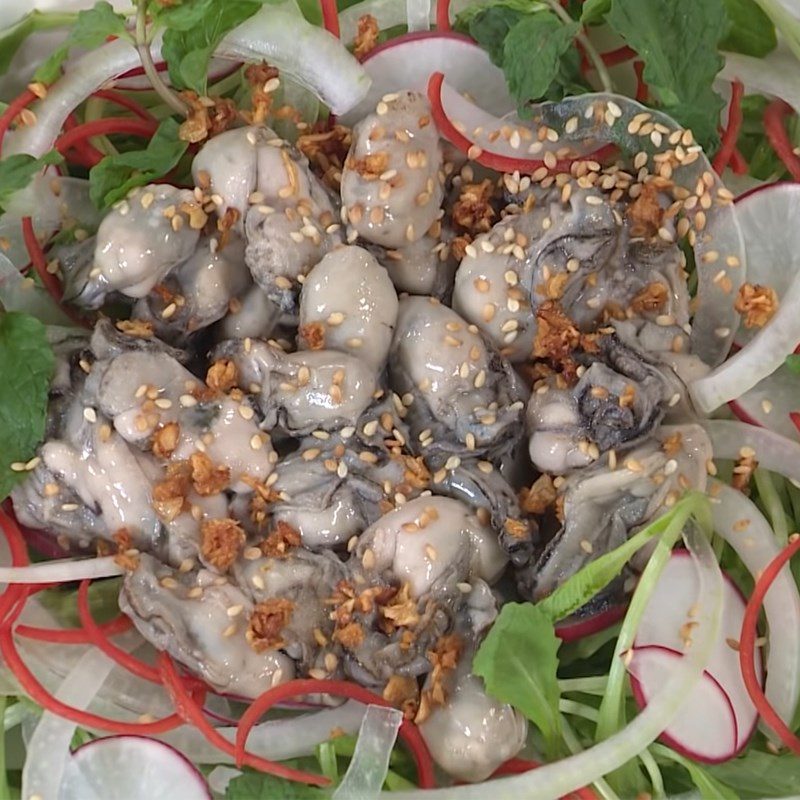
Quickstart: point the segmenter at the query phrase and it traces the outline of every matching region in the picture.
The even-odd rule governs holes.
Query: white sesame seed
[[[83,411],[83,416],[86,421],[90,423],[96,423],[97,419],[97,415],[95,409],[91,407],[86,407]]]

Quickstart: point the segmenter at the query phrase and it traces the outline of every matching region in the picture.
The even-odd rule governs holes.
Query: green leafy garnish
[[[228,785],[225,795],[226,800],[323,800],[330,797],[330,793],[326,790],[276,777],[247,769],[243,774],[232,779]]]
[[[637,53],[645,64],[643,76],[652,95],[664,111],[686,127],[691,128],[699,142],[712,151],[718,141],[717,126],[724,101],[712,88],[713,81],[725,62],[717,49],[719,42],[726,34],[729,24],[723,0],[614,0],[605,20]]]
[[[205,95],[207,90],[208,64],[215,49],[228,32],[255,14],[265,3],[261,0],[194,0],[194,2],[183,3],[172,8],[164,8],[157,21],[166,25],[163,39],[162,54],[168,65],[170,78],[175,87],[194,90],[199,95]]]
[[[92,9],[80,11],[67,37],[38,68],[35,74],[35,80],[48,84],[53,82],[61,75],[61,67],[73,47],[91,49],[102,45],[110,36],[129,39],[131,38],[126,29],[126,19],[124,15],[116,13],[111,5],[103,0],[99,0]]]
[[[764,57],[777,47],[777,38],[774,24],[754,0],[724,0],[730,24],[730,29],[727,35],[720,43],[721,49],[740,53],[759,58]]]
[[[16,154],[0,159],[0,215],[2,214],[8,201],[13,194],[27,186],[36,174],[40,172],[45,166],[63,163],[63,157],[56,151],[50,151],[39,159],[27,154]]]
[[[800,375],[800,354],[789,354],[785,359],[785,364],[788,369],[795,374]]]
[[[509,32],[505,40],[503,62],[507,83],[519,107],[554,93],[550,91],[551,84],[557,81],[561,67],[562,57],[573,48],[573,40],[579,29],[578,22],[564,24],[551,12],[540,12],[520,19]]]
[[[22,17],[15,23],[1,32],[0,37],[0,76],[6,73],[13,58],[21,45],[30,35],[39,31],[43,31],[66,27],[74,23],[77,17],[77,13],[45,12],[35,9]]]
[[[738,795],[727,786],[715,778],[708,770],[692,760],[683,756],[667,747],[659,744],[651,745],[652,754],[660,760],[671,761],[683,767],[688,773],[692,783],[698,790],[702,798],[713,798],[720,800],[738,800]]]
[[[178,138],[179,123],[170,117],[162,122],[144,150],[126,152],[106,157],[90,170],[90,196],[94,204],[99,208],[107,207],[125,197],[131,189],[144,185],[167,174],[176,166],[188,147],[188,143]]]
[[[797,797],[800,793],[800,773],[797,756],[792,753],[777,755],[764,752],[752,747],[741,756],[724,763],[706,767],[707,772],[718,780],[736,789],[736,795],[745,800],[769,797]]]
[[[54,366],[54,355],[47,340],[45,326],[34,317],[20,312],[9,312],[0,316],[0,420],[0,501],[6,498],[11,489],[25,473],[12,470],[11,464],[27,462],[34,454],[35,448],[44,437],[49,386]]]
[[[560,736],[560,719],[558,705],[560,694],[556,675],[558,666],[557,652],[561,641],[555,635],[552,622],[539,608],[531,604],[506,603],[473,659],[473,672],[482,678],[490,695],[515,707],[539,728],[551,753],[556,753]]]
[[[584,24],[596,24],[601,23],[611,7],[612,0],[586,0],[581,11],[580,21]]]

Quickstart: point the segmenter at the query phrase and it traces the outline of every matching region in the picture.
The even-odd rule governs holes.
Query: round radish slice
[[[487,53],[472,40],[458,33],[421,31],[404,35],[390,40],[369,52],[361,63],[372,81],[369,92],[361,103],[341,118],[345,124],[352,125],[372,111],[385,94],[407,89],[425,92],[431,72],[443,71],[454,91],[467,93],[476,103],[487,111],[489,120],[514,110],[515,104],[507,89],[503,72],[492,63]]]
[[[767,285],[775,290],[779,298],[783,298],[800,268],[800,234],[797,230],[797,220],[800,213],[800,185],[793,183],[775,183],[755,188],[738,197],[735,204],[738,219],[744,237],[747,256],[747,279],[749,283]],[[747,328],[742,325],[737,332],[735,340],[737,345],[742,346],[758,333],[759,328]]]
[[[620,620],[625,614],[626,606],[616,604],[594,614],[583,617],[577,615],[557,623],[555,627],[555,633],[562,641],[569,642],[576,641],[607,629]]]
[[[202,775],[183,755],[169,745],[146,737],[127,735],[97,739],[77,749],[72,755],[65,769],[59,794],[59,800],[105,800],[111,796],[119,800],[172,800],[178,796],[183,800],[210,800],[211,794]]]
[[[707,763],[720,763],[734,756],[737,750],[737,721],[731,702],[722,686],[709,672],[705,671],[700,680],[686,698],[678,714],[659,737],[663,742],[682,754],[694,760]],[[680,652],[659,646],[634,647],[629,655],[630,659],[627,668],[630,675],[633,694],[638,706],[642,709],[668,680],[676,665],[683,657]]]
[[[641,619],[633,647],[660,646],[681,654],[686,648],[686,642],[692,635],[692,621],[697,612],[692,608],[698,591],[697,577],[689,554],[683,550],[676,550],[661,575]],[[721,622],[712,654],[705,670],[721,685],[732,706],[736,718],[738,735],[734,748],[730,755],[735,755],[744,747],[753,731],[757,720],[757,713],[746,690],[739,666],[738,654],[735,649],[740,635],[746,603],[739,590],[726,574]],[[759,678],[762,669],[759,661]]]
[[[150,80],[144,73],[143,67],[135,67],[114,81],[115,88],[128,91],[143,91],[152,90],[152,84]],[[210,86],[216,82],[230,75],[241,67],[241,63],[233,62],[224,59],[214,58],[209,62],[208,73],[208,82]],[[167,84],[171,84],[166,62],[161,61],[155,64],[156,69]]]
[[[782,366],[743,395],[729,403],[732,412],[743,422],[767,428],[787,438],[796,440],[800,439],[800,434],[792,416],[800,412],[800,376],[792,372],[786,366]]]

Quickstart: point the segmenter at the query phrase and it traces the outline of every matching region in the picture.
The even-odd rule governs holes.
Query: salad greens
[[[0,314],[0,421],[0,451],[2,458],[0,465],[0,500],[5,499],[24,471],[25,465],[44,435],[49,385],[54,365],[54,355],[48,342],[45,326],[34,317],[20,312]]]
[[[55,151],[51,151],[40,159],[26,154],[16,154],[0,159],[0,216],[4,210],[4,204],[19,190],[25,188],[38,173],[46,166],[63,163],[63,157]]]

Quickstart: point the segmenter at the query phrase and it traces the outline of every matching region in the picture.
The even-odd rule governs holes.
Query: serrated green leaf
[[[126,28],[126,19],[124,15],[116,13],[111,5],[103,0],[99,0],[91,9],[80,11],[67,37],[38,68],[35,74],[35,79],[47,84],[54,82],[61,75],[61,67],[73,46],[89,49],[102,45],[110,36],[130,38]]]
[[[132,188],[142,186],[166,175],[176,166],[188,147],[188,143],[178,138],[179,124],[171,117],[162,122],[144,150],[126,152],[106,157],[91,169],[89,176],[90,184],[90,196],[94,204],[99,208],[107,207],[125,197]]]
[[[10,465],[16,462],[26,462],[33,457],[36,447],[44,436],[49,386],[54,366],[54,356],[47,339],[44,325],[32,316],[17,311],[0,315],[0,421],[0,502],[4,499],[24,474],[11,470]]]
[[[473,659],[473,672],[484,680],[487,692],[492,696],[513,706],[537,726],[542,733],[551,753],[555,753],[560,738],[559,691],[557,677],[559,640],[555,634],[552,622],[539,608],[531,604],[506,603]]]
[[[0,159],[0,214],[2,214],[5,205],[11,196],[28,185],[36,174],[48,165],[61,164],[64,158],[56,151],[51,151],[40,158],[36,158],[27,154],[16,154]]]
[[[608,23],[644,61],[644,78],[652,95],[663,110],[683,125],[691,128],[699,142],[707,149],[713,150],[718,141],[717,127],[724,100],[712,89],[712,83],[725,62],[718,50],[718,43],[727,33],[729,24],[723,0],[612,0],[612,6],[605,18]]]

